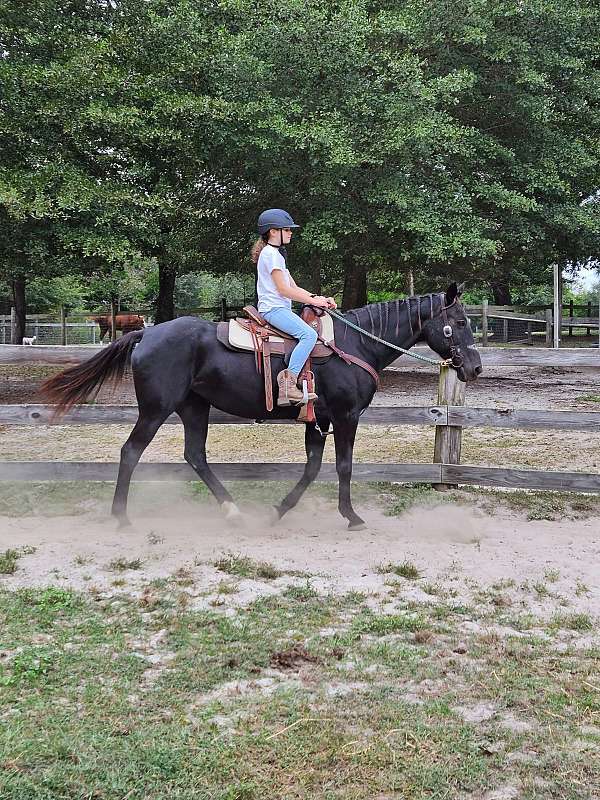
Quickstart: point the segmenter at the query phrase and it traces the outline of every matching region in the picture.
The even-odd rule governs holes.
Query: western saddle
[[[267,412],[273,411],[273,387],[271,365],[271,355],[288,357],[298,341],[294,337],[271,326],[253,306],[244,306],[243,311],[248,318],[237,318],[217,324],[217,339],[230,350],[254,352],[257,371],[264,375],[265,396]],[[374,368],[358,357],[345,353],[336,346],[334,339],[333,319],[322,309],[307,305],[302,308],[301,319],[316,330],[318,339],[300,374],[300,382],[306,381],[307,391],[314,391],[314,375],[311,369],[311,359],[317,359],[320,364],[335,353],[348,364],[354,363],[362,367],[378,382],[378,375]],[[301,407],[298,422],[315,422],[314,403],[309,402]]]

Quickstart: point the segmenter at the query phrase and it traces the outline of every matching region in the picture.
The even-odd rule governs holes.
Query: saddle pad
[[[254,341],[250,331],[241,326],[236,319],[231,319],[229,322],[229,334],[228,336],[230,345],[238,349],[254,351]],[[271,336],[269,341],[280,343],[283,345],[284,339],[280,337]]]
[[[325,342],[334,341],[334,335],[333,318],[329,314],[325,314],[319,318],[321,325],[321,331],[320,336]]]
[[[230,319],[229,324],[228,339],[231,346],[238,349],[254,351],[254,343],[251,332],[238,323],[236,319]],[[328,314],[320,318],[322,329],[321,337],[327,342],[333,340],[334,335],[333,326],[333,320]],[[269,336],[270,342],[283,345],[284,341],[283,337],[273,336]]]

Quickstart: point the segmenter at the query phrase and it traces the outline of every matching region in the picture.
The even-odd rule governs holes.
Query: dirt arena
[[[457,494],[455,504],[434,493],[419,494],[401,517],[386,517],[386,500],[380,489],[355,485],[356,506],[366,513],[368,534],[349,534],[335,507],[335,486],[313,486],[295,511],[272,530],[266,524],[265,506],[284,495],[284,488],[272,484],[252,491],[245,506],[243,485],[238,490],[246,517],[244,527],[226,528],[211,500],[193,489],[161,483],[158,495],[153,485],[133,484],[130,496],[136,529],[123,538],[106,517],[112,487],[92,484],[80,493],[74,486],[57,490],[50,501],[41,489],[15,485],[12,498],[3,502],[10,515],[16,514],[15,491],[22,497],[23,516],[4,516],[0,524],[0,548],[18,539],[39,549],[23,560],[23,570],[12,581],[38,583],[69,572],[69,584],[82,589],[81,575],[67,568],[83,527],[87,533],[79,546],[84,557],[101,566],[115,550],[128,559],[140,557],[146,567],[140,575],[131,575],[134,584],[184,566],[195,558],[205,562],[221,550],[242,550],[254,558],[282,560],[287,567],[324,575],[325,586],[378,588],[382,581],[373,574],[374,564],[409,557],[422,566],[429,580],[438,581],[450,564],[460,564],[465,579],[493,581],[559,569],[571,583],[563,588],[574,605],[597,602],[590,571],[596,559],[600,524],[600,507],[592,496],[584,496],[580,512],[567,501],[558,501],[556,493],[493,492],[475,489]],[[600,406],[600,383],[595,369],[495,368],[468,387],[466,403],[470,406],[594,410]],[[600,433],[480,429],[464,431],[463,463],[599,471]],[[4,426],[0,433],[3,459],[118,460],[120,448],[128,433],[127,426]],[[303,461],[302,426],[212,426],[208,442],[209,458],[216,461]],[[431,461],[434,428],[405,426],[361,426],[355,452],[357,461]],[[408,368],[386,371],[374,405],[427,405],[436,403],[437,374]],[[36,365],[1,368],[0,403],[35,402],[37,384],[58,368]],[[163,427],[143,457],[149,461],[182,461],[183,428],[173,425]],[[100,403],[135,403],[130,379],[117,390],[102,390]],[[89,580],[105,589],[110,578],[99,567]],[[160,548],[148,546],[149,527],[166,541]],[[575,594],[577,581],[593,585],[585,599]],[[324,461],[334,461],[333,441],[327,441]],[[368,559],[361,555],[368,536]]]

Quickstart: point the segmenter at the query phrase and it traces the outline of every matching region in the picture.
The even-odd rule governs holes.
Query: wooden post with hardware
[[[462,437],[462,427],[458,426],[436,426],[433,463],[452,464],[460,464]],[[466,384],[458,379],[457,371],[453,368],[446,366],[441,366],[438,390],[438,406],[464,406]],[[433,484],[434,488],[439,491],[446,491],[456,487],[456,485],[444,484]]]

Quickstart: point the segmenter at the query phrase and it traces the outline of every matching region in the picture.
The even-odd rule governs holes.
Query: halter
[[[453,329],[448,320],[447,309],[456,304],[457,299],[456,296],[452,303],[446,306],[442,303],[441,315],[444,323],[443,330],[444,337],[449,340],[452,365],[456,370],[462,367],[464,363],[464,359],[462,355],[460,346],[455,343],[453,333]]]

